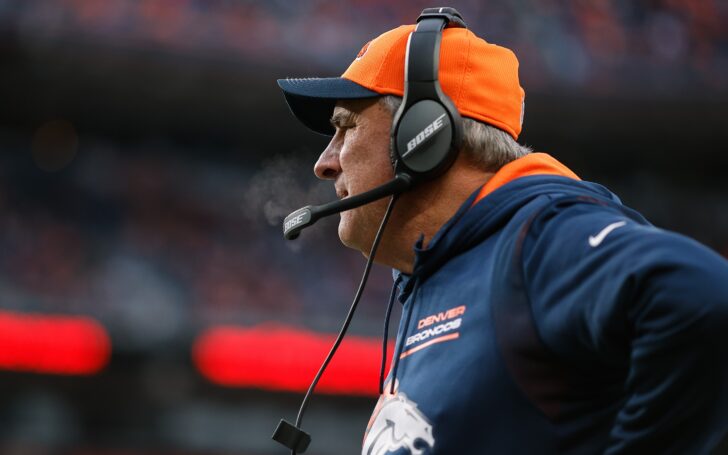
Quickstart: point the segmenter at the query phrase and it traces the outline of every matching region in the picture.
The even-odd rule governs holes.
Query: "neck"
[[[466,163],[461,155],[448,172],[434,181],[420,185],[414,190],[401,196],[396,206],[383,240],[376,258],[376,262],[396,269],[408,274],[412,273],[415,259],[414,246],[420,236],[424,236],[423,247],[427,247],[434,236],[441,228],[457,211],[464,202],[474,191],[482,186],[492,177],[493,173],[479,170]]]

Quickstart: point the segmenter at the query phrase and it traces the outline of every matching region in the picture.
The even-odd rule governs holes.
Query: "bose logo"
[[[407,152],[402,156],[404,157],[411,152],[418,146],[427,138],[431,136],[442,128],[444,124],[443,120],[446,114],[442,114],[430,124],[428,125],[412,139],[407,143]]]
[[[304,221],[304,218],[305,212],[303,212],[291,219],[285,222],[284,228],[285,232],[296,226],[300,224]]]

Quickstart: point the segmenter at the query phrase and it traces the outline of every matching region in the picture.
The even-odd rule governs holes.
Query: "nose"
[[[322,152],[314,166],[314,173],[319,179],[326,180],[334,180],[341,172],[341,168],[339,160],[339,154],[340,148],[338,145],[338,133],[330,142],[324,151]]]

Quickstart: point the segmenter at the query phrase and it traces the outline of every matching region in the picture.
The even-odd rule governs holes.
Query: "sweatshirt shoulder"
[[[684,235],[653,226],[635,211],[620,205],[598,200],[577,200],[556,201],[536,215],[524,235],[522,245],[522,266],[534,295],[549,296],[558,301],[558,295],[578,296],[579,302],[596,301],[595,295],[610,295],[614,303],[626,299],[635,302],[650,297],[650,293],[660,293],[667,289],[682,301],[701,301],[700,307],[676,302],[675,314],[683,314],[699,308],[701,312],[712,307],[723,314],[728,307],[728,261],[706,246]]]
[[[524,233],[524,250],[538,249],[543,251],[557,249],[561,255],[593,255],[597,252],[613,255],[619,252],[632,252],[653,257],[662,253],[673,255],[681,251],[691,251],[712,256],[720,262],[728,264],[728,262],[706,246],[693,239],[678,233],[653,226],[638,212],[615,201],[589,195],[580,194],[554,197],[536,213],[530,219]]]

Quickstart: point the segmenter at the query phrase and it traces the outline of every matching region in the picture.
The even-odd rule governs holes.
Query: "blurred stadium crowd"
[[[331,198],[330,190],[294,176],[303,165],[298,157],[274,160],[255,167],[231,166],[217,157],[185,152],[161,143],[132,147],[82,136],[80,150],[73,150],[62,168],[48,172],[56,149],[40,149],[35,140],[32,152],[0,153],[0,314],[90,315],[107,329],[113,343],[113,358],[103,374],[73,378],[1,372],[0,381],[5,391],[0,413],[0,453],[11,455],[165,454],[272,453],[267,434],[283,412],[288,413],[298,398],[284,394],[278,397],[236,389],[221,395],[191,362],[194,339],[206,328],[221,324],[247,327],[270,321],[332,333],[344,315],[363,266],[359,254],[344,250],[335,240],[335,223],[319,223],[329,238],[304,236],[295,244],[284,243],[278,214],[289,211],[308,197]],[[333,425],[330,416],[344,418],[342,435],[329,441],[329,453],[348,453],[353,440],[345,434],[359,434],[369,401],[339,404],[323,397],[324,408],[335,406],[323,416],[314,414],[312,425]],[[378,268],[373,274],[353,332],[377,336],[391,282],[390,271]],[[295,351],[296,346],[268,346],[265,355],[276,356]],[[3,342],[0,336],[0,350],[16,350]]]
[[[336,236],[336,218],[320,221],[294,242],[283,241],[280,220],[293,209],[334,198],[332,186],[315,181],[309,170],[324,141],[294,122],[274,82],[277,77],[340,74],[366,40],[396,25],[412,22],[429,1],[339,0],[0,0],[0,237],[0,312],[92,316],[108,330],[112,344],[111,361],[103,372],[85,379],[0,370],[0,453],[6,454],[269,454],[280,453],[267,438],[281,415],[293,417],[299,395],[220,387],[196,370],[190,355],[194,337],[207,328],[226,323],[246,328],[269,320],[326,333],[337,331],[364,267],[360,254],[341,247]],[[728,83],[728,2],[721,0],[453,0],[474,32],[517,51],[527,100],[523,139],[540,151],[552,153],[585,179],[603,183],[656,225],[688,234],[728,257],[728,161],[725,154]],[[317,397],[308,425],[331,438],[311,451],[323,454],[356,453],[373,403],[360,397]],[[375,267],[352,329],[357,334],[378,337],[392,280],[390,270]],[[260,355],[300,355],[295,346],[272,346]]]
[[[723,76],[728,69],[728,4],[719,0],[659,0],[647,1],[609,0],[582,1],[574,0],[493,0],[489,1],[465,0],[456,3],[472,29],[492,42],[519,50],[524,83],[531,89],[559,85],[600,93],[608,93],[627,87],[636,92],[657,92],[701,86],[726,91],[728,83]],[[394,26],[413,22],[413,12],[432,5],[427,1],[393,2],[382,0],[339,1],[335,0],[275,1],[233,0],[110,0],[100,1],[68,0],[1,0],[0,5],[0,26],[18,29],[22,36],[52,40],[98,40],[113,48],[157,49],[206,59],[245,60],[275,65],[284,60],[290,65],[314,63],[340,72],[339,61],[371,38],[373,29],[382,32]]]
[[[258,168],[232,166],[200,156],[176,153],[163,145],[130,149],[92,140],[61,172],[49,173],[41,168],[38,154],[7,153],[0,156],[0,288],[3,308],[49,313],[89,314],[95,316],[111,329],[119,348],[134,347],[153,348],[157,343],[182,342],[204,326],[217,323],[255,324],[269,319],[333,330],[350,299],[363,264],[358,254],[337,244],[334,219],[290,244],[281,239],[280,219],[291,210],[305,204],[331,199],[330,189],[325,183],[313,184],[313,191],[305,189],[309,165],[298,158],[270,161]],[[690,220],[691,234],[728,255],[728,200],[684,186],[671,188],[666,181],[625,172],[620,179],[641,181],[634,186],[626,184],[621,194],[628,204],[636,204],[656,224],[680,229],[680,220]],[[370,319],[370,335],[377,334],[391,280],[385,270],[378,270],[369,286],[359,318]]]
[[[322,317],[324,325],[342,314],[362,265],[357,254],[348,253],[331,241],[315,247],[309,242],[289,248],[282,240],[279,216],[271,215],[266,223],[265,209],[285,201],[252,201],[249,192],[261,195],[261,188],[251,186],[252,169],[227,166],[197,157],[176,156],[149,148],[133,152],[108,146],[92,146],[76,156],[64,172],[51,177],[28,154],[10,153],[0,156],[0,286],[1,307],[32,312],[86,314],[95,316],[111,329],[119,348],[134,347],[153,348],[156,343],[185,340],[198,329],[214,323],[253,324],[272,319],[287,322],[309,321],[315,326]],[[381,300],[391,282],[385,273],[379,273],[367,295],[373,300]],[[377,321],[382,315],[365,305],[364,314]],[[296,255],[306,254],[306,261],[295,260]]]

